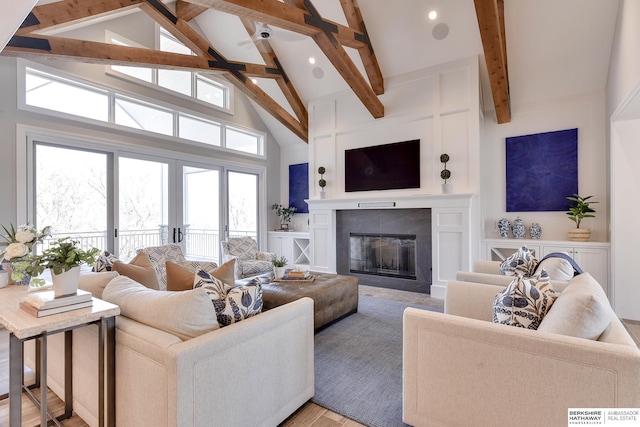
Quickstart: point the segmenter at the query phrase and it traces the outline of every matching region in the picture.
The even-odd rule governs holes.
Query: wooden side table
[[[98,384],[99,412],[98,416],[99,426],[115,426],[115,316],[121,312],[118,306],[96,298],[92,298],[93,306],[85,308],[39,318],[35,317],[19,308],[19,304],[26,296],[28,292],[27,286],[10,285],[0,290],[0,324],[10,332],[10,354],[9,391],[10,427],[21,427],[22,421],[21,395],[24,390],[41,410],[41,426],[47,426],[49,417],[59,426],[58,420],[70,417],[73,411],[72,376],[72,329],[94,324],[98,325],[98,353],[99,373]],[[47,336],[61,332],[65,332],[65,388],[65,413],[56,419],[47,412],[46,396],[47,388]],[[24,383],[24,341],[36,339],[36,386],[40,386],[41,394],[39,400]]]

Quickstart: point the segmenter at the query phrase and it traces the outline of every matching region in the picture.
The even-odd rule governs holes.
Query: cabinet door
[[[268,251],[274,253],[279,257],[283,255],[282,250],[283,249],[282,238],[279,236],[274,235],[270,233],[269,232],[268,243]]]
[[[605,248],[581,247],[560,246],[545,246],[543,249],[543,255],[545,256],[550,253],[555,252],[565,252],[569,254],[584,271],[590,273],[601,285],[608,296],[608,278],[609,274],[608,259],[608,250]]]

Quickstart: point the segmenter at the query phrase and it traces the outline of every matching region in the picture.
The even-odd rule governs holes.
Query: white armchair
[[[221,242],[223,262],[226,262],[232,259],[236,258],[235,269],[235,277],[238,279],[273,272],[273,266],[272,261],[275,257],[274,253],[259,251],[257,243],[253,238],[248,237],[230,238]]]

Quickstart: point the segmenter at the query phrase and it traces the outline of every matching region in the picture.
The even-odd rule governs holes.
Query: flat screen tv
[[[398,189],[420,188],[420,140],[406,141],[375,146],[345,150],[345,192]]]

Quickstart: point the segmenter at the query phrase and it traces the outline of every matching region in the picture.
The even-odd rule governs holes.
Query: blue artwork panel
[[[296,213],[308,213],[308,205],[304,200],[309,198],[308,169],[308,163],[304,163],[300,164],[289,165],[289,206],[295,206],[297,209]]]
[[[572,129],[506,138],[506,212],[565,211],[569,208],[566,197],[578,193],[578,129]]]

